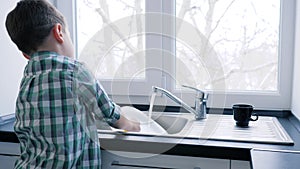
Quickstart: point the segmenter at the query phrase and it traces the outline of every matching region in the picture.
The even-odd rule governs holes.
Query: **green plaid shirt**
[[[15,168],[101,168],[101,162],[100,147],[95,122],[101,121],[105,121],[112,124],[120,118],[120,108],[112,102],[100,85],[93,77],[84,65],[67,57],[61,56],[53,52],[37,52],[32,56],[27,65],[24,72],[24,76],[21,82],[20,89],[16,104],[16,115],[15,130],[20,142],[21,153],[20,158],[16,161]]]

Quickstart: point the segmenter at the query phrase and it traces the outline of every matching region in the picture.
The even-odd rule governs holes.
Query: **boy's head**
[[[57,24],[61,25],[62,32],[66,32],[66,24],[64,16],[51,4],[46,0],[22,0],[17,3],[17,5],[8,15],[6,19],[6,28],[11,39],[24,54],[29,55],[33,54],[34,52],[38,51],[39,47],[45,42],[47,38],[50,34],[53,29]]]

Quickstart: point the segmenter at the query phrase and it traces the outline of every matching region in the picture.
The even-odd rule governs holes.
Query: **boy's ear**
[[[64,41],[63,32],[63,28],[61,24],[57,23],[57,25],[56,23],[53,29],[52,29],[54,37],[59,43],[63,43]]]

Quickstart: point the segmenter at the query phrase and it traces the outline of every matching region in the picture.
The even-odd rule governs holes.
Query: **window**
[[[75,2],[56,2],[58,7],[67,17],[71,26],[76,46],[78,59],[85,62],[100,80],[105,88],[116,102],[148,104],[151,93],[151,86],[156,85],[166,88],[182,98],[189,104],[193,106],[194,96],[193,91],[181,87],[181,85],[189,85],[205,90],[210,93],[209,102],[209,107],[231,107],[232,103],[244,102],[253,104],[256,108],[267,109],[290,109],[290,102],[292,71],[294,25],[295,0],[249,0],[243,1],[231,0],[110,0],[77,0],[75,4],[69,4]]]
[[[77,26],[77,32],[78,58],[82,61],[86,62],[91,68],[99,79],[145,79],[145,71],[140,71],[145,69],[145,59],[144,55],[145,45],[145,35],[142,34],[145,30],[143,22],[144,19],[145,7],[144,1],[129,0],[125,1],[113,0],[108,1],[88,0],[90,1],[82,0],[77,0],[77,16],[76,20]]]
[[[176,78],[179,84],[186,83],[190,85],[205,89],[233,91],[276,91],[278,86],[278,58],[280,7],[280,0],[248,0],[244,1],[232,0],[201,0],[176,0],[176,17],[182,20],[194,28],[196,36],[200,45],[193,48],[199,49],[199,52],[191,50],[189,44],[186,48],[185,44],[180,42],[181,39],[187,41],[186,32],[181,33],[182,26],[177,23],[176,60]],[[196,40],[187,40],[191,42]]]

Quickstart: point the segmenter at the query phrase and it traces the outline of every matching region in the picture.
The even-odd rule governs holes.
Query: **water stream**
[[[148,125],[150,125],[152,118],[152,113],[155,99],[156,95],[156,94],[154,91],[151,96],[150,103],[149,111],[148,118],[149,118],[148,121]]]

